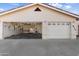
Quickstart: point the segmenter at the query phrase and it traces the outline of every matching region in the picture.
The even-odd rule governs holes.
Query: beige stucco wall
[[[39,5],[34,5],[36,6],[29,7],[24,9],[18,10],[15,12],[9,13],[3,16],[0,16],[0,21],[7,22],[44,22],[44,26],[45,24],[45,22],[51,21],[51,22],[55,21],[55,22],[59,21],[57,22],[70,22],[74,23],[74,24],[76,28],[76,23],[74,22],[76,22],[74,17],[72,17],[68,15],[58,12],[54,10],[49,9]],[[72,32],[72,38],[75,38],[76,36],[76,34],[74,30],[72,28],[71,34]],[[39,7],[41,10],[41,12],[39,12],[33,11],[37,8],[35,7]],[[71,25],[72,25],[72,24],[71,23]],[[44,27],[43,26],[43,28],[44,28]],[[43,34],[44,34],[44,33],[43,32]],[[74,33],[75,33],[75,34],[74,35]]]
[[[45,8],[41,6],[38,5],[34,6],[20,10],[19,10],[15,12],[10,13],[6,15],[0,17],[0,20],[5,21],[9,21],[7,22],[12,21],[16,21],[14,22],[19,21],[20,22],[21,20],[21,22],[25,21],[23,22],[28,21],[66,21],[64,22],[69,21],[74,21],[75,18],[69,16],[59,12],[46,8]],[[43,11],[39,12],[36,12],[34,11],[36,7],[38,7]]]

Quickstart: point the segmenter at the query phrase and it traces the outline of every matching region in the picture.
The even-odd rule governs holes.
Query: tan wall
[[[30,21],[66,21],[64,22],[69,21],[74,21],[75,18],[72,17],[61,13],[47,8],[41,7],[43,6],[35,5],[37,6],[33,6],[25,9],[19,10],[15,12],[10,13],[6,15],[0,17],[0,20],[5,21],[9,21],[7,22],[12,21],[16,22],[16,21],[20,22],[21,20],[21,22]],[[43,11],[39,12],[36,12],[34,11],[36,7],[38,7]]]

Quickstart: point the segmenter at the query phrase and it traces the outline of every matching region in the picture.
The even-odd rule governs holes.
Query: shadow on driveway
[[[42,34],[38,33],[20,33],[20,34],[9,36],[11,37],[7,37],[4,39],[42,39]]]

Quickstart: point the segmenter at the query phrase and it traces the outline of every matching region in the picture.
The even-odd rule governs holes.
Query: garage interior
[[[3,38],[6,39],[42,39],[42,23],[40,22],[27,22],[29,23],[21,22],[4,22],[3,25]]]

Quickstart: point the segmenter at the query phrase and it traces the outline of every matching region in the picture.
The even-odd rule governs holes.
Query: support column
[[[4,22],[0,21],[0,40],[4,39],[3,38],[3,23]]]
[[[71,22],[71,39],[76,39],[77,31],[77,26],[76,22]]]
[[[42,24],[42,39],[47,39],[47,27],[46,29],[47,25],[47,22],[45,20]]]

